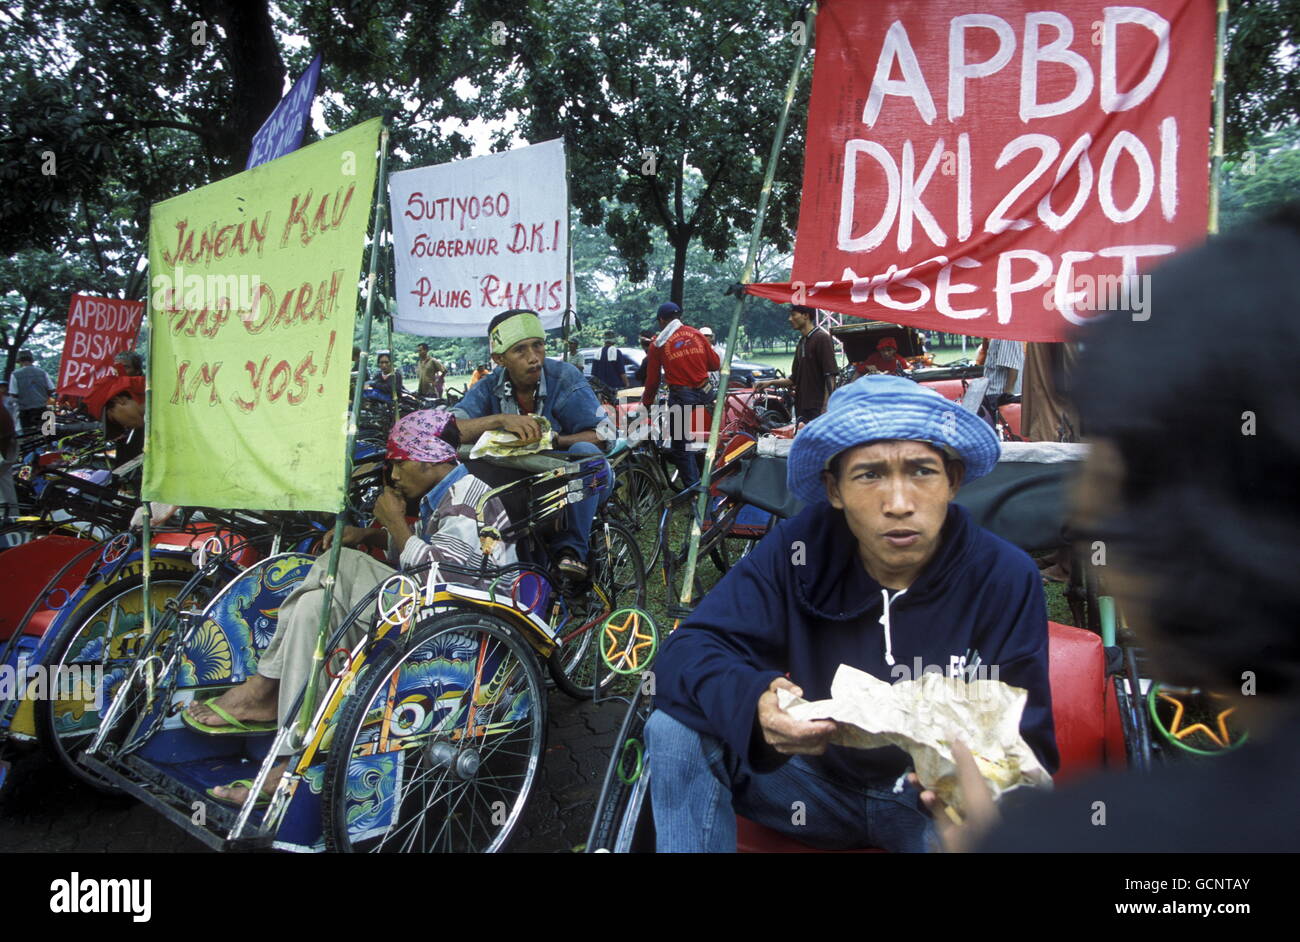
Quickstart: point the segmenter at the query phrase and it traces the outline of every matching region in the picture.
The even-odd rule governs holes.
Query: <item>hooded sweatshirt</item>
[[[1029,692],[1020,727],[1026,741],[1049,773],[1058,769],[1048,678],[1048,638],[1045,602],[1037,567],[1023,551],[973,523],[965,509],[950,503],[936,554],[906,591],[886,590],[865,571],[843,512],[822,502],[779,524],[706,595],[691,616],[667,639],[656,667],[656,706],[694,730],[719,738],[751,772],[773,771],[787,759],[765,743],[757,719],[757,702],[774,678],[787,675],[809,701],[829,698],[832,679],[842,662],[889,682],[914,679],[927,668],[960,676],[964,657],[979,652],[978,676],[998,679]],[[805,757],[824,777],[851,786],[889,787],[911,765],[908,755],[896,746],[866,751],[830,745],[822,756]]]

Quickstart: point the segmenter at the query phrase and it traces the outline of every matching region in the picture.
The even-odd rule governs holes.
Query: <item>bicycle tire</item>
[[[547,666],[558,688],[573,699],[586,700],[606,691],[619,675],[599,662],[599,651],[592,648],[598,637],[599,626],[608,615],[621,608],[643,606],[645,598],[645,569],[635,536],[624,526],[612,521],[598,519],[593,534],[590,557],[592,581],[601,588],[604,599],[575,611],[570,619],[588,627],[565,643],[558,645],[547,660]],[[589,593],[587,599],[599,599],[594,593]]]
[[[545,746],[547,700],[536,655],[511,624],[484,612],[466,608],[435,614],[413,628],[408,641],[359,675],[354,689],[345,700],[325,764],[322,813],[327,850],[348,852],[498,852],[507,845],[536,782]],[[446,811],[433,841],[411,846],[427,821],[436,825],[439,810]],[[503,749],[514,738],[523,738],[526,752]],[[409,829],[401,847],[385,845]],[[475,840],[475,829],[487,823],[482,843]],[[392,784],[391,794],[381,795],[386,773]],[[513,771],[516,787],[496,784],[509,779]],[[455,728],[443,729],[454,718]]]
[[[139,594],[143,586],[143,576],[137,573],[107,588],[81,610],[74,613],[62,627],[50,648],[46,666],[53,663],[56,678],[63,669],[98,664],[103,671],[104,684],[99,707],[94,709],[84,705],[84,698],[57,699],[51,695],[35,700],[33,706],[37,737],[41,750],[77,779],[104,793],[121,794],[120,790],[111,786],[77,762],[77,758],[98,730],[98,723],[87,729],[83,721],[87,713],[101,714],[112,701],[118,685],[126,679],[134,655],[85,660],[87,647],[94,649],[95,636],[86,637],[74,651],[78,639],[87,629],[96,630],[98,616],[115,606],[120,612],[127,597]],[[155,570],[151,577],[151,596],[155,589],[182,589],[194,574],[186,569],[164,567]],[[134,637],[144,638],[131,623],[118,627],[111,620],[103,626],[105,633],[112,624],[116,642],[107,642],[105,654],[111,655],[115,645],[124,646]],[[69,732],[66,718],[76,709],[68,703],[82,703],[82,715],[73,718],[78,728]],[[118,667],[124,665],[115,686],[108,687]],[[164,607],[154,605],[154,620],[162,617]]]

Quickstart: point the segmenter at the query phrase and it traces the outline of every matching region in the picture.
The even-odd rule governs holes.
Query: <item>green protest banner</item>
[[[150,386],[143,497],[173,504],[237,509],[338,511],[342,505],[351,352],[358,284],[374,190],[380,119],[375,119],[276,160],[152,207],[150,224],[151,324]]]

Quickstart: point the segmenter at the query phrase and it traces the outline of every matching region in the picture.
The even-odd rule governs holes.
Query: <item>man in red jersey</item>
[[[683,487],[695,486],[701,475],[694,454],[687,451],[692,425],[689,418],[697,407],[708,405],[711,398],[708,392],[708,374],[721,368],[719,356],[707,339],[697,330],[684,324],[680,318],[681,308],[673,302],[666,302],[658,308],[659,333],[650,345],[646,361],[646,383],[641,402],[648,408],[654,403],[660,379],[661,369],[669,388],[668,405],[678,414],[677,430],[671,441],[671,459],[681,474]]]

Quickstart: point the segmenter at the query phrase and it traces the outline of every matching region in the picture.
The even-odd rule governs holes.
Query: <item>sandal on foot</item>
[[[207,735],[234,735],[241,736],[260,734],[277,731],[279,724],[275,721],[240,721],[223,708],[211,700],[205,700],[204,704],[226,722],[220,726],[212,726],[197,720],[187,708],[181,712],[183,722],[197,732]]]
[[[205,790],[205,794],[215,801],[229,807],[241,808],[247,799],[240,800],[219,796],[214,792],[217,787],[231,788],[242,787],[251,791],[254,782],[249,779],[242,779],[233,781],[224,786],[214,786]],[[261,792],[254,801],[254,808],[262,808],[270,805],[271,797]]]
[[[574,581],[584,580],[588,577],[589,571],[587,565],[574,554],[566,553],[560,557],[557,567],[560,574]]]

